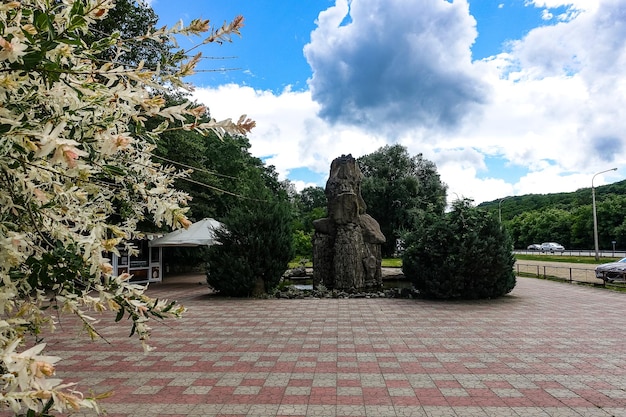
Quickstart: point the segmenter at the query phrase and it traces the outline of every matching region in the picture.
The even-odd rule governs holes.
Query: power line
[[[177,179],[189,182],[193,184],[200,185],[217,192],[222,193],[229,195],[246,200],[253,201],[263,202],[267,202],[268,200],[253,198],[249,197],[229,191],[198,181],[194,180],[190,178],[182,177],[177,178]],[[142,164],[138,162],[134,162],[134,164],[148,168],[155,169],[155,167],[153,166]],[[188,166],[191,169],[195,169],[194,167]],[[239,178],[233,177],[228,178],[238,179]],[[184,163],[180,165],[186,166]],[[178,163],[173,161],[171,162]],[[213,173],[208,171],[206,172]]]
[[[235,180],[240,180],[240,178],[218,173],[204,168],[191,166],[186,164],[153,154],[149,154],[152,156],[170,163],[174,164],[179,165],[185,168],[191,169],[195,171],[199,171],[207,173],[212,175]]]

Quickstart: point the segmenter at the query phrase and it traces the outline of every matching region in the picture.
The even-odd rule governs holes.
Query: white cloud
[[[475,36],[475,24],[464,0],[450,2],[420,2],[419,14],[401,0],[372,0],[338,1],[322,15],[305,51],[314,71],[310,83],[311,91],[295,92],[287,89],[278,94],[230,84],[216,89],[200,89],[193,95],[209,106],[215,118],[236,117],[245,112],[258,123],[250,138],[253,155],[266,156],[282,175],[302,166],[319,173],[321,186],[332,159],[351,152],[356,158],[389,143],[402,143],[413,154],[420,153],[437,164],[442,180],[449,185],[449,198],[468,197],[480,202],[510,195],[572,191],[590,185],[592,174],[614,166],[622,168],[626,161],[626,26],[626,0],[533,1],[538,8],[569,4],[582,11],[572,20],[530,31],[525,38],[514,42],[509,51],[479,62],[470,62],[469,48]],[[504,171],[491,171],[484,158],[503,158],[507,165],[528,171],[523,177],[511,179]],[[596,178],[596,185],[621,179],[620,173],[608,173]],[[369,18],[376,11],[376,20]]]
[[[527,5],[533,5],[539,8],[551,8],[566,7],[570,9],[591,11],[592,10],[596,10],[601,0],[526,0]]]
[[[311,41],[303,49],[313,73],[309,83],[313,99],[321,104],[320,115],[328,121],[367,125],[369,129],[388,133],[392,131],[418,125],[455,127],[486,99],[487,88],[471,65],[471,45],[477,35],[474,18],[470,15],[467,2],[462,0],[453,2],[400,0],[364,0],[354,1],[338,0],[334,6],[320,14],[317,27],[311,34]]]
[[[276,166],[278,172],[284,176],[292,169],[304,167],[323,175],[327,174],[331,161],[342,154],[352,153],[355,157],[372,152],[385,144],[384,138],[370,134],[354,126],[332,126],[317,116],[319,105],[312,100],[309,92],[296,92],[286,89],[278,94],[267,91],[260,91],[247,87],[230,84],[214,88],[199,88],[193,93],[193,97],[208,106],[211,112],[211,116],[219,120],[227,118],[237,119],[242,112],[257,122],[257,126],[249,136],[252,153],[256,156],[266,158],[267,163]]]

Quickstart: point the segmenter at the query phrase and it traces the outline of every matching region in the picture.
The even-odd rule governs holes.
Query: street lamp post
[[[499,201],[499,222],[502,223],[501,206],[503,201],[512,196],[508,196],[503,198]]]
[[[597,217],[596,208],[595,195],[595,191],[593,183],[595,178],[597,175],[611,171],[616,171],[618,168],[614,168],[606,170],[596,173],[592,178],[592,210],[593,214],[594,236],[595,258],[597,262],[599,259],[599,251],[598,236]]]

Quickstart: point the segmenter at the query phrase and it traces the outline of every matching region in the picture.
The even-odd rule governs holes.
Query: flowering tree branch
[[[149,351],[150,318],[180,317],[185,307],[163,300],[155,301],[144,295],[145,287],[130,284],[128,274],[115,275],[108,258],[121,247],[135,253],[130,241],[142,235],[136,226],[141,219],[175,228],[189,226],[186,216],[188,196],[172,187],[175,180],[188,174],[156,163],[150,158],[154,145],[149,141],[168,129],[194,130],[204,134],[246,134],[255,124],[244,116],[237,121],[205,121],[206,109],[187,102],[169,107],[163,97],[172,88],[189,88],[181,78],[192,73],[202,54],[189,57],[186,51],[174,51],[166,56],[163,68],[145,68],[142,62],[132,67],[113,60],[103,61],[100,57],[115,47],[117,57],[124,53],[125,43],[116,32],[90,43],[85,41],[91,25],[115,7],[115,0],[77,0],[58,2],[26,0],[0,3],[0,407],[8,407],[17,414],[30,410],[35,416],[87,407],[98,411],[97,402],[54,377],[54,366],[59,358],[44,355],[45,343],[39,343],[43,330],[54,328],[54,321],[45,308],[55,303],[61,312],[77,315],[93,338],[99,335],[89,312],[114,311],[118,320],[127,315],[132,321],[132,329]],[[188,26],[179,25],[145,34],[132,42],[175,41],[176,35],[205,36],[203,44],[225,42],[243,26],[243,19],[239,16],[233,22],[212,30],[207,21],[194,21]],[[146,122],[156,117],[166,120],[154,129],[148,128]]]

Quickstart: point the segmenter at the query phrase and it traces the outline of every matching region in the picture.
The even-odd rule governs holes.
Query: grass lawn
[[[534,255],[518,254],[514,256],[519,261],[527,260],[551,262],[576,263],[585,264],[600,264],[617,261],[622,258],[602,258],[597,262],[594,257],[574,256],[552,255]],[[399,268],[402,267],[402,260],[399,258],[384,258],[382,261],[382,267],[386,267],[390,268],[395,267]],[[289,268],[294,268],[302,264],[298,258],[289,263]],[[311,260],[306,260],[305,267],[313,267]]]
[[[397,258],[387,258],[382,260],[382,267],[401,267],[402,263],[401,259]],[[296,259],[289,262],[289,268],[295,268],[301,266],[302,262],[300,259]],[[312,261],[306,259],[304,265],[306,267],[312,268]]]
[[[402,267],[402,260],[399,258],[384,258],[386,259],[382,259],[382,267],[398,267],[398,268]]]
[[[516,260],[530,260],[550,262],[576,263],[585,264],[601,264],[620,260],[622,258],[602,258],[597,262],[594,257],[573,256],[551,255],[521,255],[515,255]],[[382,260],[382,267],[402,267],[402,260],[398,258],[386,258]]]

